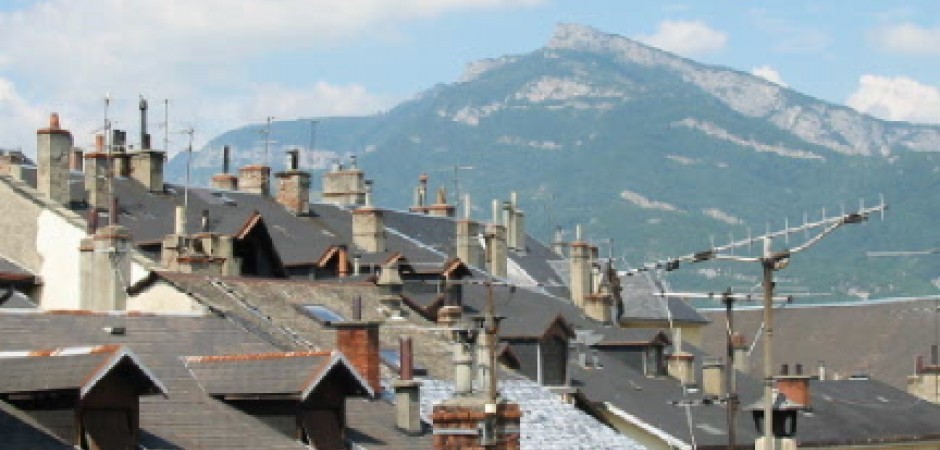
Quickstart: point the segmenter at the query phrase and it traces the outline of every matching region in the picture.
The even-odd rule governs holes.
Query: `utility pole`
[[[664,269],[668,271],[678,269],[682,263],[695,263],[712,260],[725,260],[760,263],[762,269],[764,335],[763,350],[763,381],[764,387],[763,426],[764,450],[774,450],[776,447],[773,435],[772,417],[774,400],[773,395],[774,380],[773,373],[773,295],[774,288],[773,273],[787,267],[792,256],[809,248],[834,231],[844,225],[864,222],[873,213],[880,212],[883,216],[886,206],[882,197],[879,206],[867,208],[861,207],[855,212],[827,218],[823,212],[821,220],[795,227],[789,227],[759,236],[740,241],[731,242],[722,246],[714,246],[710,249],[658,262],[627,271],[627,276],[646,271]],[[823,228],[820,232],[797,247],[775,252],[773,248],[773,237],[784,236],[788,241],[790,235],[801,231],[806,233],[817,228]],[[722,253],[729,252],[738,247],[749,246],[755,242],[763,243],[761,257],[745,257]]]

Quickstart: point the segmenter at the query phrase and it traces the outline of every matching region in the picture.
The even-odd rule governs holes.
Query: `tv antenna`
[[[764,447],[773,450],[776,446],[773,435],[772,419],[774,398],[773,391],[773,312],[774,286],[773,273],[787,267],[792,256],[811,247],[843,225],[862,223],[875,213],[880,213],[882,217],[887,207],[882,196],[878,205],[866,208],[862,201],[857,211],[833,217],[827,217],[824,209],[820,220],[793,227],[787,226],[781,230],[773,231],[767,230],[766,234],[713,247],[707,250],[646,264],[638,268],[626,271],[627,276],[655,269],[669,271],[678,269],[682,264],[695,263],[712,260],[725,260],[755,263],[759,263],[762,268],[764,343],[763,341],[763,376],[764,390],[763,421]],[[814,236],[809,238],[798,246],[778,251],[773,250],[773,238],[783,237],[788,241],[790,235],[800,232],[808,234],[812,230],[818,230]],[[732,249],[751,245],[755,242],[763,243],[761,257],[747,257],[730,254]]]
[[[188,135],[188,144],[186,150],[187,154],[186,171],[184,190],[184,206],[183,210],[184,224],[183,234],[187,234],[185,217],[188,215],[189,193],[191,178],[192,152],[192,147],[195,130],[191,127],[178,131],[178,134],[184,134]]]
[[[274,118],[273,116],[267,116],[266,119],[266,126],[259,132],[264,135],[264,140],[265,164],[270,167],[270,156],[269,152],[271,129],[271,125]]]

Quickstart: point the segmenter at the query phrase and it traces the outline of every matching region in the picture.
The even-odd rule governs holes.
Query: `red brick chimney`
[[[803,374],[802,365],[796,364],[794,374],[790,375],[788,365],[783,365],[780,375],[775,378],[776,386],[777,390],[784,395],[790,400],[803,406],[809,410],[811,407],[811,402],[810,381],[812,377]]]
[[[359,372],[372,388],[377,396],[383,391],[380,380],[379,335],[379,328],[380,322],[363,320],[361,298],[357,297],[353,301],[353,312],[351,320],[333,323],[338,333],[336,346]]]

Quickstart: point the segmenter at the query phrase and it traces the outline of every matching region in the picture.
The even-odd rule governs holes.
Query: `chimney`
[[[410,435],[419,435],[423,432],[420,414],[420,387],[421,383],[413,379],[413,352],[412,339],[408,337],[399,337],[400,372],[399,379],[393,384],[395,394],[396,414],[396,425],[399,430]]]
[[[277,173],[278,183],[278,190],[276,198],[277,202],[286,208],[287,210],[296,215],[307,215],[309,211],[310,184],[311,174],[305,171],[299,170],[299,150],[295,149],[287,152],[288,158],[288,169],[282,172]]]
[[[353,244],[364,252],[375,253],[385,252],[386,248],[386,233],[384,223],[384,215],[382,210],[376,208],[371,205],[371,199],[370,197],[368,203],[352,211],[352,222]]]
[[[52,201],[62,204],[68,204],[70,200],[69,177],[69,163],[73,140],[71,133],[61,128],[58,113],[51,113],[48,128],[37,130],[37,169],[36,182],[37,190]]]
[[[163,192],[164,188],[164,168],[165,152],[156,150],[144,149],[130,153],[130,176],[146,188],[149,192]]]
[[[381,394],[382,388],[380,381],[379,336],[379,322],[362,320],[362,311],[361,298],[357,297],[353,300],[354,306],[352,316],[359,319],[333,323],[337,333],[337,347],[371,386],[376,395]]]
[[[515,223],[514,214],[514,209],[512,201],[505,201],[502,205],[502,222],[506,229],[506,237],[507,248],[515,250],[516,248],[516,234],[514,228]],[[516,195],[512,192],[512,196]]]
[[[84,154],[84,169],[85,179],[86,201],[90,207],[104,210],[109,207],[108,197],[109,197],[108,183],[109,179],[109,163],[108,156],[105,152],[105,140],[103,135],[99,134],[96,137],[96,145],[95,152]]]
[[[78,148],[74,148],[70,155],[70,160],[69,167],[70,171],[75,172],[83,172],[83,151]]]
[[[242,167],[239,171],[239,177],[237,183],[240,192],[255,194],[266,196],[270,196],[270,167],[262,165],[249,165]]]
[[[429,215],[437,217],[454,217],[455,211],[455,206],[448,204],[446,190],[444,187],[440,187],[437,192],[435,203],[424,208]]]
[[[791,375],[789,372],[789,368],[786,364],[781,367],[781,374],[775,378],[776,389],[790,400],[803,406],[807,409],[811,409],[810,376],[802,375],[802,366],[798,365],[798,373]]]
[[[471,352],[472,344],[469,340],[457,340],[453,345],[454,385],[454,395],[459,397],[472,395],[473,391],[472,385],[473,375],[472,364],[473,366],[473,356]]]
[[[505,239],[506,235],[505,227],[496,223],[486,225],[484,237],[485,241],[486,260],[488,272],[494,277],[503,278],[507,277],[508,267],[508,253]]]
[[[568,246],[564,239],[564,233],[561,227],[557,225],[551,245],[552,250],[555,254],[563,258],[567,258],[567,252],[566,250]]]
[[[223,161],[223,168],[222,173],[217,174],[212,177],[211,182],[214,189],[234,191],[238,189],[238,179],[236,176],[229,173],[230,169],[230,147],[226,144],[223,148],[223,153],[222,157]]]
[[[340,206],[353,205],[361,205],[365,203],[366,184],[364,177],[364,173],[357,167],[355,155],[351,159],[351,164],[349,169],[344,169],[341,164],[334,164],[330,171],[323,175],[323,187],[322,198],[324,202]]]
[[[427,186],[429,177],[426,173],[422,173],[419,177],[419,184],[415,188],[413,201],[413,205],[409,209],[411,212],[422,213],[426,214],[428,212],[426,208],[427,198]]]
[[[150,150],[151,147],[150,142],[150,136],[147,131],[148,122],[147,119],[147,114],[148,104],[145,98],[141,94],[139,103],[140,115],[140,150]]]
[[[82,240],[81,249],[81,309],[96,311],[126,310],[126,299],[125,282],[130,279],[130,258],[128,254],[130,247],[130,236],[126,228],[116,223],[98,229],[95,234]]]
[[[463,219],[456,221],[456,249],[457,257],[467,265],[472,267],[481,268],[484,266],[485,255],[478,236],[480,232],[480,224],[470,220],[470,196],[466,194],[464,202],[465,211]]]
[[[679,381],[685,387],[695,386],[696,382],[694,370],[694,355],[680,351],[670,355],[667,359],[667,370],[669,375]]]
[[[734,364],[733,369],[745,374],[749,372],[748,350],[749,350],[745,336],[739,332],[734,332],[731,337],[731,341]]]
[[[581,240],[581,229],[579,224],[576,228],[576,233],[575,242],[570,243],[570,280],[569,287],[571,294],[571,298],[574,304],[583,309],[585,297],[591,294],[592,281],[591,264],[591,245]]]
[[[130,176],[131,169],[129,157],[127,153],[126,131],[116,129],[112,131],[112,160],[114,175],[116,177],[126,178]]]
[[[724,366],[720,360],[711,360],[707,359],[703,361],[702,372],[702,383],[703,393],[706,397],[719,398],[724,397],[727,393],[725,389],[724,374]]]

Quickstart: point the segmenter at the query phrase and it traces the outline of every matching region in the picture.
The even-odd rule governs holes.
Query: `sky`
[[[89,146],[104,120],[106,95],[109,99],[108,114],[115,126],[137,137],[139,95],[149,99],[155,146],[161,147],[164,129],[169,130],[171,153],[186,147],[185,129],[193,128],[196,148],[219,133],[245,124],[308,117],[373,114],[388,109],[439,83],[456,83],[468,63],[482,59],[530,52],[546,45],[558,23],[577,23],[634,39],[698,61],[749,72],[817,98],[847,106],[883,119],[940,124],[940,1],[743,1],[503,0],[0,0],[0,147],[35,153],[35,130],[47,125],[50,112],[57,112],[79,146]],[[163,127],[164,105],[169,105],[169,127]]]

